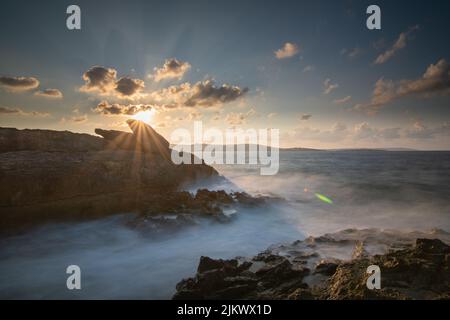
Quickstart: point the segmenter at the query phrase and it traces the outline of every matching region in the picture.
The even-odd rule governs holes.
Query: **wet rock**
[[[417,239],[415,246],[411,248],[392,252],[382,255],[356,260],[340,265],[330,280],[330,285],[325,295],[328,299],[437,299],[450,293],[450,274],[446,260],[450,246],[437,239]],[[370,265],[380,265],[382,280],[382,290],[369,290],[366,286],[367,275],[366,268]]]
[[[181,281],[174,298],[190,297],[200,299],[297,299],[301,300],[322,299],[448,299],[450,295],[450,246],[437,239],[418,238],[415,243],[405,249],[389,250],[385,253],[371,256],[363,249],[362,241],[346,239],[340,233],[336,238],[343,244],[355,243],[356,253],[351,260],[345,261],[330,258],[319,260],[312,274],[303,261],[296,262],[296,254],[299,258],[305,252],[299,251],[291,257],[286,257],[274,252],[288,251],[289,246],[282,246],[262,252],[249,260],[250,265],[243,271],[239,270],[234,260],[218,260],[203,258],[200,265],[209,267],[202,267],[195,277]],[[381,289],[369,290],[365,284],[369,276],[366,272],[369,265],[378,265],[381,270]],[[317,243],[313,237],[304,241],[293,242],[292,247],[310,248],[311,243],[315,243],[315,250],[320,250],[319,242],[329,248],[330,243],[334,246],[336,241],[330,240],[333,236],[328,234],[326,242],[324,237]],[[395,248],[399,244],[392,237]],[[385,240],[385,234],[379,238]],[[355,233],[349,232],[352,237]]]
[[[217,260],[206,257],[201,257],[196,276],[193,278],[183,280],[177,286],[177,292],[173,298],[178,299],[192,298],[213,299],[261,299],[269,297],[275,297],[286,296],[301,286],[303,288],[308,287],[302,281],[303,277],[310,271],[305,268],[299,268],[294,266],[284,257],[271,256],[263,257],[261,256],[253,260],[265,264],[255,272],[251,271],[254,262],[247,261],[239,264],[237,259],[227,260]]]
[[[417,253],[424,253],[435,254],[450,253],[450,247],[438,239],[417,239],[416,242],[416,249]]]
[[[357,259],[364,258],[368,257],[368,254],[366,250],[365,251],[364,242],[362,241],[357,241],[357,242],[354,249],[352,253],[352,259]]]
[[[126,224],[129,226],[139,230],[152,236],[158,228],[162,231],[165,229],[177,230],[183,226],[188,226],[201,223],[201,219],[208,219],[218,223],[227,223],[233,220],[240,205],[239,201],[234,198],[233,193],[229,194],[222,190],[218,191],[210,191],[205,189],[201,189],[195,194],[183,191],[169,191],[162,194],[158,193],[150,194],[140,202],[139,214]],[[234,214],[228,214],[231,210]]]
[[[232,270],[237,269],[238,263],[239,262],[235,259],[229,260],[221,260],[223,259],[215,260],[208,257],[202,256],[199,263],[197,271],[198,273],[202,273],[208,271],[218,269],[223,269]]]
[[[329,276],[333,275],[335,273],[338,266],[340,262],[337,260],[321,260],[316,266],[314,272],[314,274],[321,274]]]

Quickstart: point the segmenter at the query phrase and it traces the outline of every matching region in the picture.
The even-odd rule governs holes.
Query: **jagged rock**
[[[316,274],[321,274],[325,275],[330,276],[334,274],[340,262],[337,260],[321,260],[316,266],[314,272]]]
[[[0,128],[0,207],[2,211],[2,227],[6,229],[12,226],[40,222],[46,219],[63,219],[81,217],[92,217],[138,209],[153,195],[166,195],[174,192],[184,184],[219,175],[215,169],[205,164],[193,165],[175,165],[170,159],[170,151],[168,142],[148,125],[131,119],[128,123],[134,134],[128,133],[97,131],[106,135],[104,139],[90,135],[46,130],[21,130]],[[114,148],[110,142],[118,140],[127,137],[124,141],[133,140],[140,147],[136,148],[122,148],[118,145]]]
[[[236,259],[228,260],[215,260],[208,257],[202,256],[201,258],[200,256],[200,261],[197,270],[197,272],[201,273],[212,270],[217,269],[236,269],[238,265],[238,261]]]
[[[126,121],[133,133],[130,133],[113,130],[109,130],[95,129],[95,133],[102,136],[107,142],[107,148],[128,150],[137,152],[150,153],[162,157],[166,159],[170,159],[170,143],[150,126],[140,121],[130,119]]]
[[[450,253],[450,247],[438,239],[417,239],[416,242],[416,250],[421,253],[425,254],[429,253],[430,254],[435,254]]]
[[[414,245],[404,249],[392,251],[388,249],[387,253],[371,256],[366,253],[362,255],[356,255],[354,259],[343,261],[327,259],[319,263],[313,274],[303,264],[274,253],[276,249],[265,251],[246,261],[251,264],[240,272],[236,266],[237,260],[232,260],[230,270],[226,274],[222,269],[227,262],[203,257],[200,264],[208,267],[199,268],[196,277],[181,281],[178,286],[174,299],[192,298],[199,299],[303,299],[444,299],[450,299],[450,246],[437,239],[426,239],[418,238]],[[365,284],[369,275],[365,272],[370,265],[378,265],[381,270],[381,290],[369,290]],[[351,242],[351,239],[339,238],[340,234],[318,237],[320,241],[316,242],[314,237],[293,243],[294,246],[303,245],[308,246],[313,243],[325,242],[325,238],[330,239],[325,245]],[[305,254],[299,250],[300,255]]]
[[[307,288],[306,284],[302,284],[302,280],[310,271],[306,268],[294,267],[286,258],[278,256],[262,256],[262,255],[252,260],[239,264],[237,259],[227,260],[216,260],[206,257],[201,257],[196,276],[194,278],[184,279],[176,286],[177,292],[173,298],[176,299],[264,299],[268,297],[281,297],[291,295],[298,287]],[[252,270],[255,262],[265,262],[263,266]]]
[[[438,239],[417,239],[414,247],[368,258],[359,259],[340,265],[330,280],[330,286],[324,297],[331,299],[436,299],[447,295],[450,291],[450,272],[448,264],[448,255],[450,247]],[[366,268],[370,265],[380,265],[382,286],[382,290],[369,290],[366,286],[367,275]]]

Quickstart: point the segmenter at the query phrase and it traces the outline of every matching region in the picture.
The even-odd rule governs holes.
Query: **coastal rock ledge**
[[[339,233],[315,238],[311,237],[303,241],[297,241],[290,245],[284,245],[266,250],[253,257],[238,257],[234,259],[226,260],[201,257],[195,276],[181,281],[177,284],[174,299],[178,300],[205,299],[234,299],[241,300],[252,299],[325,300],[381,299],[395,300],[414,299],[450,299],[450,246],[438,239],[424,238],[417,238],[414,242],[398,237],[392,242],[385,239],[393,235],[371,230],[362,230],[368,232],[363,243],[355,239],[364,237],[359,230],[346,230]],[[376,265],[381,269],[381,289],[369,290],[366,285],[368,279],[367,266]],[[331,259],[321,260],[332,252],[340,252],[349,246],[354,246],[353,256],[343,260]],[[368,247],[376,250],[385,247],[382,254],[371,254],[364,251],[366,241]],[[420,236],[433,237],[438,236],[449,239],[449,234],[443,231],[432,234],[423,234]]]
[[[20,130],[13,128],[0,128],[0,205],[2,220],[1,229],[7,229],[14,225],[24,225],[51,219],[61,219],[99,216],[138,209],[148,195],[163,195],[169,192],[175,192],[185,184],[206,178],[220,178],[216,170],[212,167],[205,164],[187,165],[175,165],[170,158],[171,150],[168,142],[150,126],[140,121],[127,120],[132,133],[110,130],[95,129],[95,132],[102,137],[65,131],[39,130]]]

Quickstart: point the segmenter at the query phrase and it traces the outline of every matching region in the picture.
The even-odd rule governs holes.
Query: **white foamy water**
[[[212,188],[241,189],[253,194],[265,194],[283,197],[286,202],[261,208],[239,210],[230,223],[217,223],[202,221],[199,225],[159,237],[150,237],[125,225],[124,221],[130,218],[129,214],[88,222],[46,225],[17,236],[0,239],[0,297],[41,299],[64,298],[86,298],[93,299],[116,298],[162,299],[171,297],[179,280],[194,274],[201,254],[217,258],[254,255],[273,244],[289,242],[306,237],[349,228],[372,228],[410,230],[424,230],[435,228],[450,231],[450,195],[448,181],[450,170],[450,153],[390,152],[282,152],[280,173],[276,176],[260,176],[257,168],[222,166],[217,169],[236,185],[207,186]],[[66,267],[73,264],[80,265],[82,272],[82,288],[79,292],[66,290]],[[316,197],[317,192],[333,200],[333,204],[324,203]]]

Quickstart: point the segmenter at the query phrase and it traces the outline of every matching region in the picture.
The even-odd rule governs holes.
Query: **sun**
[[[152,110],[141,111],[132,116],[131,118],[137,120],[142,121],[146,123],[150,124],[155,112],[154,112],[153,108]]]

